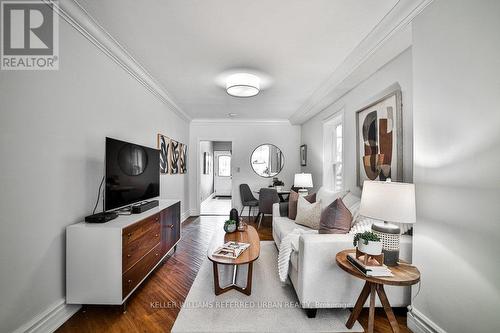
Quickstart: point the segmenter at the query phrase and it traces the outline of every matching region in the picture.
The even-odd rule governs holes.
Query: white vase
[[[359,239],[361,240],[358,240],[357,248],[362,252],[371,255],[380,255],[382,252],[382,242],[380,241],[368,241],[368,244],[365,244],[363,239]]]

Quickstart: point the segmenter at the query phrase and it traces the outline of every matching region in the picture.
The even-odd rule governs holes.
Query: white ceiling
[[[302,106],[342,63],[349,54],[391,9],[399,1],[395,0],[306,0],[198,0],[158,0],[154,1],[120,0],[80,0],[81,5],[161,83],[181,109],[193,118],[226,118],[228,113],[237,113],[239,118],[278,119],[287,119]],[[273,81],[272,85],[255,97],[239,99],[227,95],[224,89],[215,83],[220,74],[235,68],[248,68],[268,74]]]

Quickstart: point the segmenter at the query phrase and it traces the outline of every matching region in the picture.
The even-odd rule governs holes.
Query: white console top
[[[143,219],[160,212],[160,211],[173,205],[179,202],[181,200],[166,200],[158,199],[160,205],[144,212],[139,214],[123,215],[119,215],[117,218],[105,223],[93,223],[81,222],[68,226],[68,228],[117,228],[122,229]]]

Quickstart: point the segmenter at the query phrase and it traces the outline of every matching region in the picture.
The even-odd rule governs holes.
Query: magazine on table
[[[389,268],[385,265],[374,265],[373,262],[370,262],[371,265],[366,265],[360,260],[352,253],[347,254],[347,260],[356,268],[366,276],[383,277],[389,277],[393,275]]]
[[[246,249],[251,245],[248,243],[246,243],[231,241],[226,243],[222,246],[218,248],[214,251],[213,256],[223,257],[231,259],[235,259]]]

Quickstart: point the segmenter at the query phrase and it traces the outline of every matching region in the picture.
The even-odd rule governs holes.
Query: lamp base
[[[298,190],[298,194],[301,196],[307,196],[308,194],[308,190],[304,188]]]
[[[383,224],[379,223],[374,223],[371,228],[373,232],[381,239],[383,246],[382,252],[384,255],[384,264],[388,266],[396,266],[399,259],[400,239],[400,228],[396,225],[385,222]]]
[[[384,250],[383,248],[382,252],[384,255],[384,264],[388,266],[396,266],[398,265],[399,255],[399,250]]]

